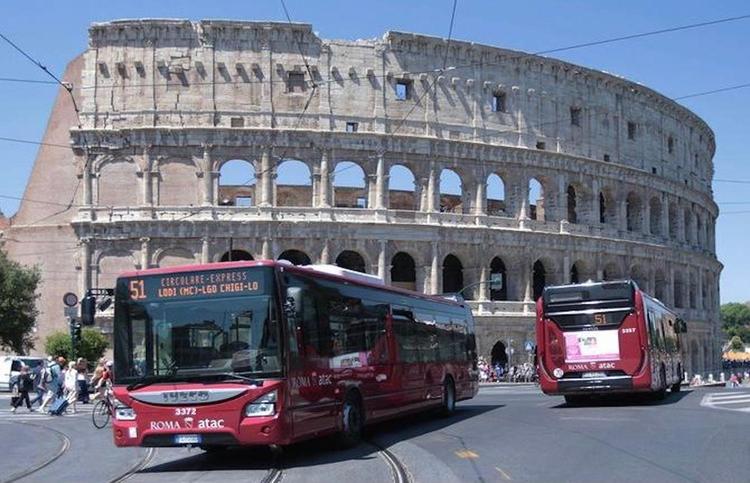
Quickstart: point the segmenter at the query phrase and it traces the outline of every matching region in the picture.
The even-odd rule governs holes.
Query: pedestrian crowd
[[[101,358],[92,374],[89,378],[88,360],[81,358],[76,360],[67,361],[62,355],[55,358],[49,356],[46,363],[40,364],[32,369],[23,364],[16,379],[12,384],[11,412],[14,413],[24,403],[30,412],[35,412],[34,406],[38,404],[38,411],[57,415],[61,415],[67,411],[77,413],[77,403],[88,404],[93,400],[104,397],[112,376],[112,361]],[[90,398],[90,388],[94,388],[95,396]]]
[[[729,379],[728,387],[739,387],[744,384],[746,385],[750,384],[750,374],[747,372],[742,373],[738,372],[736,373],[732,373]]]
[[[512,365],[506,369],[506,366],[497,361],[490,365],[485,358],[480,356],[478,360],[479,378],[480,382],[535,382],[537,378],[536,370],[533,364],[526,362],[521,365]]]

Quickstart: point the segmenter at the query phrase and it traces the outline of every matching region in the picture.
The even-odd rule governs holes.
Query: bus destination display
[[[190,273],[150,276],[128,280],[128,288],[131,300],[158,300],[197,297],[226,296],[257,293],[262,289],[261,284],[263,272],[243,270],[199,272]]]

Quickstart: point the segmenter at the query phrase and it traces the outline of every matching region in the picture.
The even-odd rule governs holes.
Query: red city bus
[[[154,269],[123,274],[116,283],[114,333],[116,411],[112,429],[116,446],[198,446],[209,451],[235,445],[282,445],[339,431],[343,444],[352,445],[359,440],[364,425],[415,411],[438,409],[447,414],[454,412],[456,401],[473,398],[478,390],[473,317],[465,304],[386,286],[378,278],[330,266],[297,267],[284,262],[256,261]]]
[[[549,395],[564,395],[567,402],[572,404],[584,401],[589,395],[619,392],[653,392],[663,397],[668,387],[674,392],[679,391],[683,368],[681,353],[681,335],[685,330],[685,323],[660,302],[644,293],[633,281],[613,281],[546,287],[538,301],[536,325],[538,374],[542,391]]]

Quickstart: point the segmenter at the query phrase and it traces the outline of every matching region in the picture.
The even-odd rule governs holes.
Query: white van
[[[0,391],[11,391],[11,379],[19,375],[20,369],[22,364],[28,365],[31,370],[46,362],[43,358],[22,356],[4,356],[0,358]]]

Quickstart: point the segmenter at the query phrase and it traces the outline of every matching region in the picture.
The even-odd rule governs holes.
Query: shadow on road
[[[140,473],[158,473],[194,471],[206,472],[222,470],[266,470],[276,467],[278,463],[285,469],[299,467],[311,467],[347,461],[377,459],[378,447],[369,442],[376,441],[378,446],[387,447],[399,442],[438,430],[496,409],[504,407],[503,405],[487,405],[459,404],[453,416],[444,418],[436,416],[430,412],[412,414],[393,420],[368,427],[365,436],[365,441],[354,448],[341,449],[335,436],[315,439],[284,447],[280,462],[268,447],[232,448],[223,451],[208,453],[196,449],[194,454],[178,459],[153,465],[140,471]]]
[[[574,404],[564,403],[552,407],[555,408],[599,407],[649,406],[663,406],[675,404],[690,394],[691,391],[683,391],[676,393],[667,393],[666,397],[660,399],[653,394],[648,393],[644,394],[624,394],[592,395],[584,398]]]

